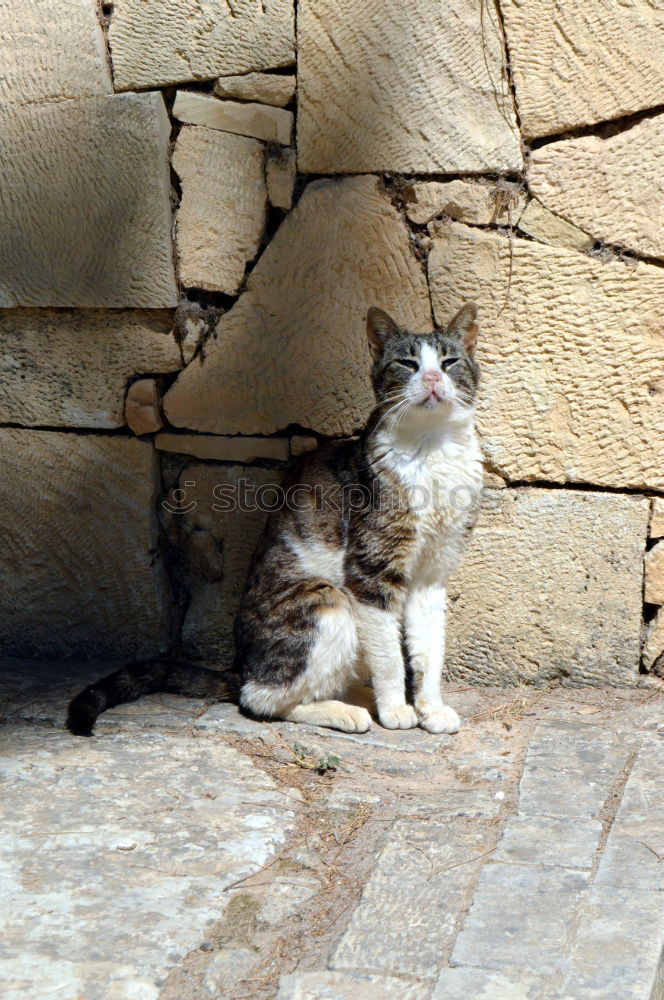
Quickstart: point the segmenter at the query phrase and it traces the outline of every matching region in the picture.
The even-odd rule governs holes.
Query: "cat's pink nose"
[[[431,384],[436,383],[442,381],[442,372],[437,369],[432,369],[423,371],[421,376],[423,381]]]

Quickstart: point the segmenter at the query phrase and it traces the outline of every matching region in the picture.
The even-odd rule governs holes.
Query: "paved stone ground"
[[[235,707],[158,695],[105,714],[92,740],[75,739],[62,728],[67,699],[111,665],[3,664],[0,742],[0,980],[6,1000],[255,1000],[661,1000],[664,996],[664,795],[664,697],[658,689],[511,691],[449,688],[449,700],[466,719],[457,737],[381,730],[353,736],[293,724],[262,724],[244,718]]]

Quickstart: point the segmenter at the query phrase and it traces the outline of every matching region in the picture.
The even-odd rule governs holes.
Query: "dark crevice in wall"
[[[619,495],[632,495],[640,497],[657,497],[664,496],[664,490],[648,487],[609,486],[587,482],[571,481],[559,482],[535,479],[531,480],[512,480],[505,478],[500,470],[492,469],[491,471],[505,479],[506,488],[515,489],[521,489],[534,488],[556,490],[573,490],[579,492],[607,493]]]
[[[503,67],[505,74],[508,89],[511,95],[514,111],[521,140],[522,148],[525,156],[527,148],[525,139],[523,133],[519,108],[518,97],[513,76],[511,56],[507,32],[500,2],[500,0],[493,0],[493,3],[502,38],[503,48],[505,59]],[[485,0],[479,0],[484,8]]]
[[[126,426],[115,428],[104,428],[79,426],[75,427],[68,426],[33,424],[23,424],[16,422],[0,422],[0,429],[11,429],[30,430],[42,432],[53,432],[70,434],[76,436],[122,437],[130,439],[135,437]]]
[[[664,102],[653,107],[624,115],[620,117],[585,126],[571,128],[555,134],[531,138],[528,144],[531,149],[535,150],[559,141],[592,136],[603,139],[607,139],[626,131],[643,121],[655,117],[664,113]]]

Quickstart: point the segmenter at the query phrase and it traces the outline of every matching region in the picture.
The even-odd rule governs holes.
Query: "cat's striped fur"
[[[482,485],[481,458],[473,427],[473,403],[479,375],[474,353],[477,331],[475,306],[467,304],[444,331],[421,335],[402,331],[383,311],[370,309],[367,330],[377,404],[358,439],[330,443],[297,462],[286,486],[299,486],[298,502],[271,515],[253,560],[235,626],[237,655],[234,671],[213,671],[167,659],[128,666],[80,693],[70,704],[68,726],[74,733],[89,734],[100,711],[150,691],[167,690],[219,699],[232,698],[257,716],[312,723],[348,731],[366,731],[372,723],[367,710],[341,701],[354,680],[371,680],[379,722],[389,728],[406,728],[419,724],[431,732],[455,732],[460,719],[441,699],[447,579],[459,560]],[[404,648],[413,673],[413,706],[406,703]]]

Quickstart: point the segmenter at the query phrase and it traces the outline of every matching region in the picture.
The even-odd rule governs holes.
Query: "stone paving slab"
[[[523,972],[529,975],[553,976],[562,972],[565,957],[572,945],[575,914],[588,891],[589,879],[586,873],[556,869],[531,868],[508,864],[489,863],[482,871],[468,918],[456,941],[451,960],[452,965],[473,966],[510,973]]]
[[[555,1000],[556,994],[550,990],[542,980],[512,976],[481,969],[461,968],[449,968],[442,971],[430,1000]]]
[[[309,972],[282,977],[276,1000],[427,1000],[430,995],[430,987],[420,984],[409,984],[403,980],[392,977],[356,973],[322,972]]]
[[[492,857],[494,861],[512,862],[524,865],[554,866],[575,869],[591,869],[602,829],[601,823],[593,820],[541,817],[517,816],[509,819],[497,848]]]
[[[377,862],[356,910],[330,961],[330,969],[360,968],[367,971],[434,978],[437,967],[452,947],[460,919],[483,856],[492,848],[495,834],[492,830],[466,829],[463,823],[415,822],[406,820],[396,823]]]

